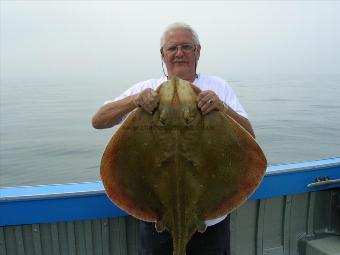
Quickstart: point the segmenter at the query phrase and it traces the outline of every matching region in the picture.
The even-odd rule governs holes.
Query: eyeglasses
[[[187,43],[183,44],[177,45],[176,44],[172,44],[164,46],[162,49],[163,50],[167,53],[171,53],[178,52],[176,51],[180,48],[183,52],[189,53],[187,52],[193,52],[196,48],[197,47],[193,44]]]

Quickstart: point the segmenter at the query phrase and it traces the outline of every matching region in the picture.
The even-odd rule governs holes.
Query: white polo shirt
[[[198,87],[203,91],[207,90],[211,90],[215,92],[218,97],[225,103],[235,111],[243,117],[248,118],[248,116],[244,109],[240,103],[236,95],[232,89],[226,81],[216,76],[210,76],[198,74],[197,78],[192,82],[192,83]],[[152,79],[140,82],[134,85],[128,89],[119,96],[112,100],[106,101],[104,104],[110,103],[138,93],[148,88],[151,88],[155,90],[163,83],[167,81],[167,76],[163,76],[158,79]],[[205,221],[207,226],[215,225],[225,219],[228,215],[225,215],[216,219],[210,220]]]

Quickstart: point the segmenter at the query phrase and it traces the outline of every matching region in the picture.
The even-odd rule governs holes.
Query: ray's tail
[[[173,239],[173,255],[186,255],[186,248],[187,242],[185,237],[183,237],[177,236],[177,237]]]

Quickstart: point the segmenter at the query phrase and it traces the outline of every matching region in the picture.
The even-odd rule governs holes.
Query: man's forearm
[[[93,117],[92,120],[92,124],[94,128],[99,129],[110,128],[120,123],[123,117],[137,107],[135,103],[135,99],[136,95],[133,95],[117,101],[110,103],[107,104],[101,107]]]
[[[157,107],[159,101],[159,97],[156,91],[150,88],[142,90],[141,92],[131,96],[129,96],[121,100],[116,101],[103,106],[102,106],[94,116],[92,120],[92,124],[94,128],[101,129],[114,127],[112,126],[119,124],[124,116],[129,113],[136,108],[140,107],[152,115],[153,110]]]

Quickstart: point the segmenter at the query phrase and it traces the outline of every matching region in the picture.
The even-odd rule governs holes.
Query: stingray
[[[157,91],[160,98],[159,104],[155,111],[151,114],[139,108],[132,112],[113,136],[109,142],[104,152],[101,163],[101,177],[107,194],[111,201],[129,214],[143,221],[155,222],[155,226],[158,232],[168,230],[173,238],[173,255],[185,255],[186,245],[196,231],[204,232],[206,228],[205,221],[223,216],[240,206],[255,190],[263,178],[267,163],[263,152],[251,135],[233,119],[221,111],[214,111],[203,116],[198,108],[196,100],[198,92],[190,83],[176,77],[160,85]]]

